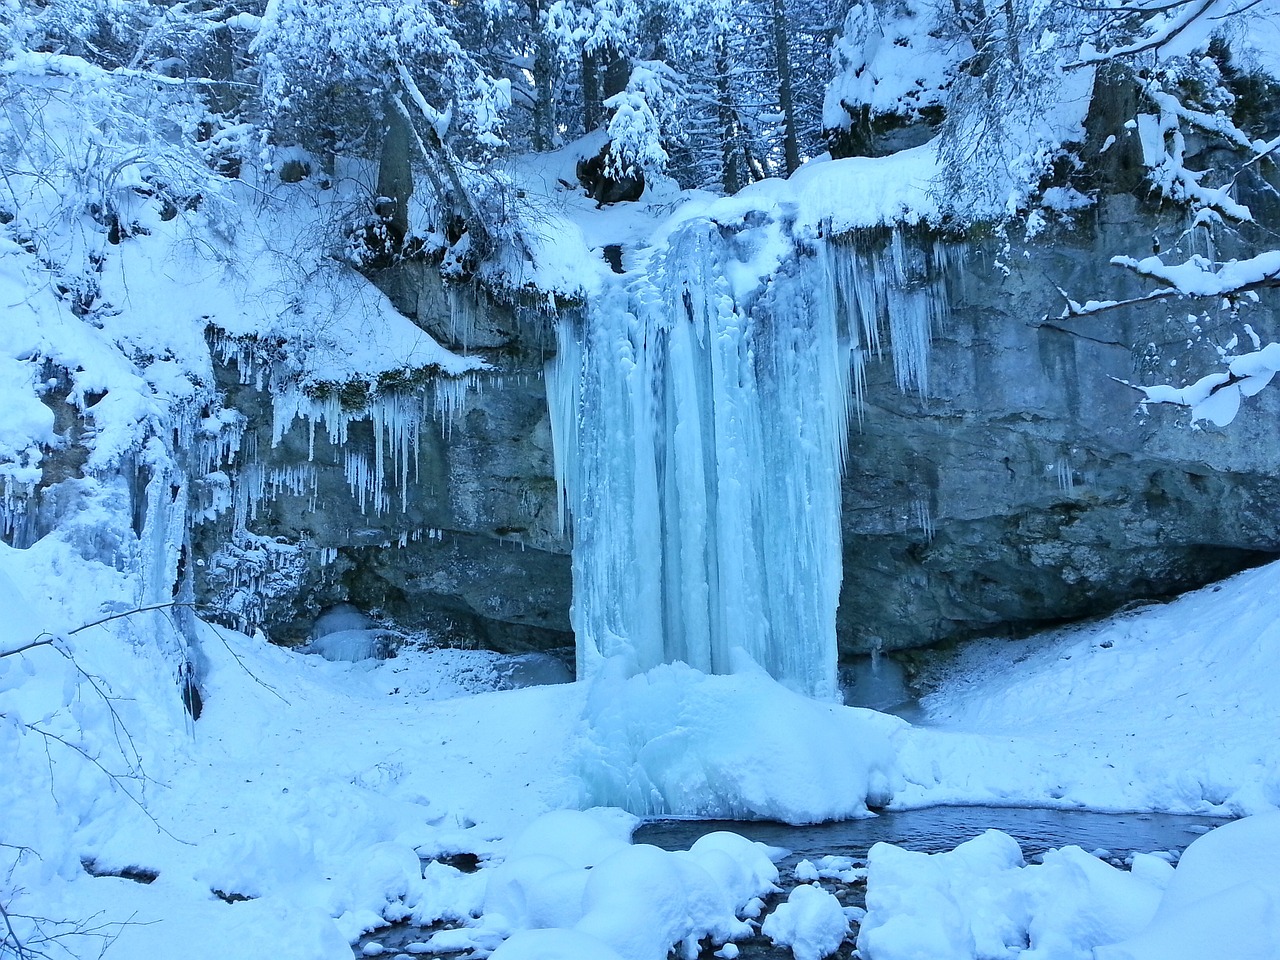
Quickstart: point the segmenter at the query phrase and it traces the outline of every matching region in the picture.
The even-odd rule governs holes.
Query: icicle
[[[483,309],[479,294],[470,287],[448,284],[446,288],[449,305],[449,325],[451,338],[465,350],[473,343],[477,326]]]
[[[827,277],[834,288],[832,296],[839,309],[847,311],[849,330],[858,337],[861,355],[855,358],[853,377],[854,395],[859,418],[865,385],[864,361],[867,355],[881,356],[885,348],[891,352],[898,388],[927,394],[930,345],[933,335],[946,321],[947,303],[945,279],[950,257],[947,245],[935,239],[909,236],[901,226],[887,231],[862,231],[849,238],[834,239],[825,245]]]
[[[1061,492],[1070,493],[1074,490],[1074,473],[1069,456],[1065,455],[1056,461],[1054,467],[1056,471],[1058,487]]]
[[[28,547],[35,541],[34,528],[35,510],[31,509],[31,503],[36,491],[36,483],[18,480],[11,477],[0,477],[0,539],[20,549]]]
[[[318,485],[318,475],[314,463],[305,463],[279,467],[274,467],[264,475],[260,488],[260,498],[265,497],[269,488],[271,498],[275,498],[283,494],[315,498]]]
[[[810,695],[835,698],[835,617],[840,581],[840,477],[857,362],[862,356],[847,323],[856,313],[839,302],[856,290],[830,282],[827,269],[799,263],[738,303],[724,278],[737,267],[716,226],[691,223],[625,287],[609,289],[583,316],[560,318],[558,354],[545,372],[555,446],[557,483],[574,527],[574,621],[580,673],[589,675],[602,658],[622,654],[640,669],[678,659],[706,671],[729,672],[740,649],[784,683]]]
[[[352,495],[363,514],[367,512],[368,506],[372,503],[376,514],[386,510],[389,506],[385,488],[380,482],[380,475],[377,469],[370,464],[369,457],[363,453],[348,447],[344,449],[344,474]]]
[[[580,447],[578,432],[579,416],[579,390],[582,379],[586,374],[584,367],[584,353],[579,339],[583,334],[584,317],[576,311],[566,311],[556,323],[557,355],[546,364],[544,378],[548,399],[553,446],[553,470],[557,493],[558,521],[558,535],[563,539],[568,535],[572,505],[577,501],[578,458]]]
[[[927,542],[932,542],[935,534],[935,526],[929,501],[925,499],[916,499],[914,503],[915,520],[916,524],[924,535]]]

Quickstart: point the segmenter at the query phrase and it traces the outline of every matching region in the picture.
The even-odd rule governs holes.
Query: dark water
[[[702,835],[717,830],[727,830],[790,852],[778,862],[782,892],[766,901],[770,911],[799,883],[793,870],[802,858],[816,861],[827,855],[849,858],[864,867],[867,852],[876,842],[886,841],[910,850],[930,853],[945,852],[989,829],[998,829],[1016,838],[1029,862],[1050,849],[1074,844],[1120,867],[1135,853],[1164,853],[1175,860],[1193,840],[1225,821],[1216,818],[1145,814],[1107,814],[1083,811],[956,806],[885,812],[873,818],[803,827],[767,822],[673,820],[652,821],[639,826],[633,840],[673,850],[685,849]],[[739,943],[739,960],[793,960],[790,948],[775,946],[760,934]],[[865,907],[865,887],[861,882],[850,884],[825,879],[821,883],[846,906]],[[853,958],[856,929],[832,958],[842,960]],[[708,949],[699,960],[714,960]]]
[[[1174,860],[1194,839],[1226,821],[1211,817],[1150,814],[1107,814],[1084,811],[957,806],[886,812],[868,819],[799,827],[765,821],[660,820],[641,823],[632,840],[671,850],[687,850],[699,837],[723,829],[789,851],[779,862],[781,892],[767,899],[767,909],[772,910],[798,883],[793,871],[801,859],[815,861],[827,855],[849,858],[864,866],[868,849],[878,841],[887,841],[907,849],[931,853],[947,851],[989,829],[999,829],[1018,840],[1028,861],[1050,849],[1074,844],[1121,867],[1133,853],[1167,853]],[[441,956],[434,953],[402,953],[412,942],[426,940],[432,930],[399,926],[369,934],[354,946],[358,957],[365,942],[375,940],[387,947],[386,960],[416,960]],[[739,942],[741,960],[793,960],[790,948],[777,948],[760,935]],[[865,886],[824,879],[821,883],[847,906],[863,906]],[[856,929],[834,957],[838,960],[852,958]],[[715,960],[709,947],[699,960]]]
[[[724,829],[792,852],[779,866],[784,869],[804,858],[813,860],[826,854],[862,860],[875,842],[886,841],[911,850],[933,853],[947,851],[989,829],[999,829],[1020,841],[1026,858],[1072,843],[1092,852],[1102,849],[1120,860],[1135,852],[1171,851],[1177,854],[1198,836],[1224,821],[1218,818],[1151,814],[1108,814],[1085,811],[955,806],[884,812],[873,818],[799,827],[769,822],[690,820],[661,820],[642,823],[632,839],[671,850],[687,849],[700,835]]]

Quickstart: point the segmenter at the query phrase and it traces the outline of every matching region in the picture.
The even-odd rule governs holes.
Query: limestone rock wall
[[[1080,301],[1130,297],[1147,289],[1108,260],[1116,254],[1147,254],[1154,237],[1177,241],[1186,226],[1176,218],[1162,219],[1127,196],[1112,198],[1073,229],[1056,228],[1030,243],[1004,246],[999,238],[973,243],[950,276],[949,321],[935,335],[929,388],[923,397],[895,391],[884,365],[872,368],[863,423],[851,438],[850,468],[844,483],[844,578],[840,615],[842,652],[909,647],[973,635],[1021,632],[1051,622],[1103,614],[1126,603],[1157,598],[1205,583],[1280,553],[1280,390],[1269,389],[1249,400],[1231,425],[1192,424],[1186,410],[1166,405],[1140,406],[1141,395],[1122,382],[1183,384],[1222,368],[1217,349],[1235,336],[1249,350],[1245,321],[1265,341],[1280,337],[1275,294],[1240,318],[1212,303],[1173,300],[1064,320],[1062,289]]]
[[[252,487],[248,472],[257,471],[262,499],[241,504],[195,529],[195,555],[206,559],[196,577],[199,596],[248,622],[262,624],[274,641],[304,641],[316,614],[336,602],[350,602],[399,630],[428,632],[434,640],[514,652],[572,645],[567,611],[571,594],[569,544],[559,531],[549,420],[541,374],[544,360],[540,319],[489,306],[466,331],[490,359],[492,371],[478,375],[462,395],[455,413],[427,417],[416,434],[417,452],[410,459],[407,485],[389,481],[387,502],[381,510],[369,496],[363,506],[349,476],[349,456],[354,453],[371,464],[376,456],[374,421],[352,419],[345,444],[332,444],[324,426],[298,419],[273,447],[271,391],[242,383],[233,364],[222,369],[227,403],[245,416],[248,426],[234,469],[239,485]],[[435,273],[412,264],[380,277],[406,315],[415,316],[419,296],[431,313],[435,336],[451,346],[450,307]],[[401,389],[411,405],[424,397],[430,409],[432,384]],[[305,471],[300,481],[288,483],[290,469]]]

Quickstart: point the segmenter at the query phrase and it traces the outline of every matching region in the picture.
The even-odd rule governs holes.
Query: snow
[[[749,184],[732,197],[700,200],[694,197],[676,212],[674,222],[698,216],[726,223],[744,217],[751,211],[771,212],[781,210],[805,231],[838,234],[866,227],[939,221],[942,214],[933,185],[939,172],[936,140],[884,157],[853,157],[834,160],[825,154],[808,162],[787,180],[771,179]]]
[[[1219,828],[1192,843],[1183,854],[1147,927],[1117,944],[1098,948],[1095,960],[1187,960],[1216,953],[1241,960],[1263,960],[1280,956],[1280,884],[1274,867],[1280,851],[1280,813],[1247,818]]]
[[[836,951],[844,940],[849,928],[849,922],[837,898],[817,885],[805,883],[794,888],[785,902],[777,907],[762,924],[762,932],[777,945],[789,946],[796,960],[822,960]]]
[[[770,815],[815,820],[860,811],[874,759],[897,807],[947,801],[1261,814],[1280,807],[1280,756],[1271,733],[1280,726],[1274,607],[1280,565],[1271,565],[1168,604],[1026,645],[1014,667],[1007,640],[985,658],[979,643],[927,703],[932,727],[807,700],[750,671],[716,678],[676,665],[621,679],[479,694],[451,679],[467,661],[406,653],[391,661],[342,664],[294,654],[221,628],[199,627],[199,653],[207,662],[204,714],[193,729],[184,719],[164,651],[174,624],[164,616],[136,614],[61,641],[84,670],[130,698],[114,703],[151,780],[129,778],[132,754],[118,746],[112,714],[65,658],[48,646],[0,659],[0,729],[11,774],[3,780],[4,840],[41,851],[17,865],[15,910],[121,921],[118,954],[214,956],[234,941],[244,957],[348,957],[350,938],[393,919],[451,917],[463,927],[436,935],[523,957],[525,948],[568,958],[589,943],[599,956],[664,957],[667,947],[701,933],[731,934],[778,877],[767,852],[732,834],[703,838],[686,856],[631,847],[631,819],[617,810],[573,810],[598,801],[585,791],[584,762],[599,776],[662,784],[694,805],[711,786]],[[1258,815],[1229,829],[1267,828],[1213,852],[1222,827],[1191,847],[1173,874],[1189,877],[1164,912],[1155,912],[1170,867],[1141,857],[1130,875],[1069,847],[1028,867],[1008,837],[941,858],[875,849],[863,948],[899,957],[907,926],[954,949],[1026,933],[1038,957],[1085,957],[1090,946],[1125,941],[1123,957],[1148,958],[1198,923],[1233,931],[1244,957],[1275,955],[1267,915],[1277,819]],[[95,619],[101,600],[132,596],[129,575],[55,537],[23,550],[0,548],[6,618],[0,650]],[[50,767],[30,722],[84,744],[124,780],[113,788],[98,768],[67,751]],[[770,921],[773,932],[825,943],[802,903],[818,894],[792,894],[797,913]],[[81,857],[106,870],[138,865],[160,873],[152,885],[84,874]],[[461,851],[481,856],[476,875],[417,859]],[[851,866],[836,859],[814,865],[818,876],[839,876]],[[210,889],[257,898],[228,905],[210,897]],[[147,805],[167,836],[127,797],[126,789]],[[66,592],[67,578],[91,588]]]
[[[944,106],[950,71],[972,51],[969,44],[949,41],[938,35],[937,14],[924,3],[910,2],[899,5],[892,20],[870,3],[856,4],[849,12],[833,50],[837,71],[824,96],[823,123],[826,128],[841,128],[850,126],[850,113],[866,104],[872,115],[893,114],[915,119],[922,110]]]
[[[867,909],[858,937],[858,948],[867,960],[974,960],[981,957],[1020,955],[1028,960],[1086,960],[1095,946],[1128,936],[1141,928],[1154,911],[1172,868],[1128,872],[1112,866],[1073,846],[1048,852],[1040,864],[1026,864],[1016,839],[991,829],[951,851],[932,855],[904,850],[886,842],[873,845],[868,858]]]

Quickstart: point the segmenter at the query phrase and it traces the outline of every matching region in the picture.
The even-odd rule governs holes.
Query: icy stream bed
[[[791,852],[778,865],[785,878],[802,858],[816,862],[823,855],[863,859],[872,844],[883,841],[914,851],[933,853],[949,850],[989,829],[998,829],[1018,839],[1028,860],[1052,848],[1075,844],[1090,852],[1107,851],[1103,859],[1123,859],[1134,853],[1166,851],[1176,855],[1197,837],[1225,821],[1219,818],[1145,813],[1114,814],[1075,810],[1004,808],[980,806],[949,806],[882,812],[877,817],[817,825],[795,826],[770,822],[716,821],[684,819],[655,820],[642,824],[633,835],[634,842],[651,844],[667,849],[687,849],[700,835],[723,829]]]
[[[1127,865],[1135,854],[1148,853],[1175,863],[1189,843],[1226,821],[1221,818],[1144,813],[1111,814],[1088,811],[977,806],[948,806],[882,812],[876,817],[815,825],[795,826],[774,822],[689,819],[660,819],[643,822],[632,835],[634,844],[649,844],[669,851],[688,850],[699,838],[717,831],[728,831],[786,852],[777,862],[781,891],[765,900],[766,917],[800,884],[816,879],[846,907],[865,907],[865,867],[871,845],[884,841],[908,850],[929,853],[946,852],[992,828],[1016,838],[1028,863],[1038,861],[1046,851],[1074,844],[1120,868]],[[409,958],[459,956],[423,951],[422,945],[437,927],[426,928],[404,925],[373,932],[353,945],[354,955],[365,958],[364,946],[373,941],[384,949],[378,956],[401,960]],[[740,958],[792,959],[792,950],[760,934],[737,942]],[[834,957],[852,957],[856,927]],[[703,958],[716,956],[711,947],[702,951]]]

